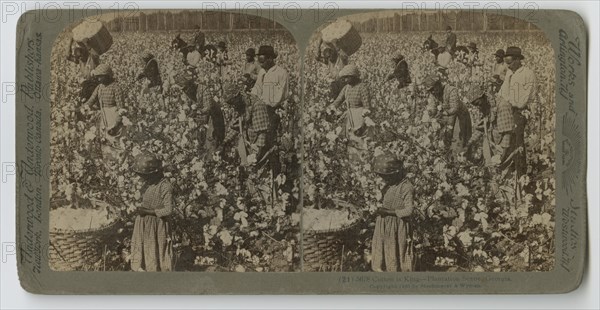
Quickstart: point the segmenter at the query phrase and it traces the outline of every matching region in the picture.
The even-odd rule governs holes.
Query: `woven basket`
[[[339,21],[333,23],[329,25],[321,31],[323,42],[330,42],[337,39],[337,46],[345,52],[349,56],[355,53],[361,47],[362,43],[362,39],[359,33],[355,27],[351,23],[347,21]]]
[[[98,54],[102,54],[109,50],[113,43],[113,39],[109,31],[102,23],[98,21],[92,22],[84,22],[79,25],[72,30],[74,40],[81,42],[85,40]]]
[[[93,229],[79,230],[62,230],[50,228],[49,235],[50,244],[49,253],[49,257],[50,267],[54,270],[76,270],[86,266],[94,265],[102,259],[105,245],[110,243],[111,239],[113,239],[121,225],[121,221],[117,220],[110,224]],[[67,200],[60,200],[50,204],[53,206],[59,206],[64,204]],[[93,201],[93,205],[106,205],[106,203],[98,201]]]
[[[356,220],[351,224],[334,229],[322,230],[307,230],[303,231],[303,237],[302,241],[303,251],[303,269],[306,271],[343,271],[343,248],[344,240],[351,238],[358,223]],[[342,202],[336,202],[338,205]],[[345,204],[350,205],[350,204],[344,202]]]

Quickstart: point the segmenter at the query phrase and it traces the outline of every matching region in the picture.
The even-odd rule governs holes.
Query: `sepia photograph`
[[[50,176],[49,263],[54,271],[123,271],[146,272],[189,271],[212,272],[292,272],[300,269],[300,216],[299,77],[300,58],[294,37],[280,24],[262,16],[229,11],[172,10],[132,10],[87,17],[65,28],[54,43],[51,57]]]
[[[552,271],[555,267],[555,121],[555,54],[550,41],[535,24],[509,16],[483,11],[385,11],[346,15],[322,27],[313,35],[304,59],[303,162],[302,258],[304,271],[443,272],[523,272]]]
[[[591,70],[594,42],[588,41],[589,21],[580,11],[508,6],[498,10],[430,5],[408,9],[401,3],[375,9],[330,3],[281,3],[281,7],[228,4],[217,5],[191,4],[186,7],[111,7],[106,9],[37,7],[15,15],[14,25],[15,59],[14,84],[4,83],[9,113],[13,113],[15,150],[2,167],[9,192],[15,191],[16,208],[4,210],[17,226],[1,226],[16,238],[13,243],[3,241],[5,263],[15,262],[19,285],[6,286],[32,294],[131,295],[389,295],[432,294],[565,294],[577,290],[576,298],[590,282],[594,208],[588,208],[590,166],[592,104],[588,80],[597,80]]]

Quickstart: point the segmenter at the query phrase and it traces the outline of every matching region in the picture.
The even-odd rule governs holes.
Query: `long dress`
[[[135,221],[131,244],[131,269],[134,271],[147,271],[151,272],[160,271],[171,271],[173,268],[173,252],[170,226],[167,217],[172,213],[173,205],[172,187],[169,181],[163,179],[157,184],[149,185],[144,194],[142,203],[143,207],[155,210],[156,216],[153,215],[137,216]]]
[[[348,140],[348,153],[351,161],[356,162],[362,162],[366,148],[365,131],[366,126],[363,114],[365,111],[371,107],[369,92],[365,84],[363,83],[359,83],[355,85],[346,84],[332,105],[337,106],[345,101],[347,110],[344,115],[346,121],[345,124],[345,133]]]
[[[108,85],[99,84],[94,91],[88,100],[88,104],[99,103],[101,111],[101,127],[107,132],[118,124],[120,118],[119,117],[118,110],[121,105],[121,98],[115,82]]]
[[[413,185],[407,180],[403,180],[399,185],[390,186],[384,196],[383,207],[395,210],[396,215],[390,216],[377,216],[372,243],[372,267],[373,271],[413,271],[414,267],[413,248],[413,243],[411,239],[411,227],[407,220],[413,211]]]

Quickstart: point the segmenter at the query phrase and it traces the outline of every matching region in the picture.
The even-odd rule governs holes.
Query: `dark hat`
[[[245,55],[251,56],[255,56],[256,54],[256,52],[254,48],[248,48],[245,53]]]
[[[431,73],[424,78],[422,83],[421,84],[424,88],[428,90],[432,88],[440,79],[438,75],[434,73]]]
[[[405,58],[404,57],[402,54],[398,54],[393,58],[392,59],[392,60],[397,62]]]
[[[226,48],[226,43],[223,41],[219,41],[218,43],[218,47],[221,48]]]
[[[235,98],[236,96],[240,94],[240,88],[238,84],[234,83],[231,83],[227,82],[229,83],[224,83],[222,87],[223,93],[223,100],[229,104],[233,103],[231,99]]]
[[[148,60],[154,58],[154,56],[151,52],[147,51],[145,51],[141,54],[141,58],[144,60]]]
[[[273,46],[269,45],[261,45],[259,48],[257,55],[262,55],[267,56],[272,58],[276,58],[277,56],[277,55],[274,50]]]
[[[502,59],[505,55],[505,53],[503,49],[499,49],[494,53],[495,56],[502,57]]]
[[[402,161],[397,158],[392,152],[386,152],[377,156],[374,161],[373,166],[373,171],[378,174],[389,175],[399,173],[403,170],[403,165]]]
[[[524,59],[524,56],[522,55],[521,48],[513,46],[509,46],[511,47],[508,47],[504,56],[505,57],[509,56],[517,58]]]
[[[155,155],[148,152],[143,152],[135,157],[133,167],[133,171],[139,174],[143,174],[145,175],[155,173],[162,169],[162,163],[160,159]]]
[[[447,26],[446,29],[447,30],[452,30],[452,27],[451,26]]]
[[[468,45],[468,47],[473,49],[477,49],[477,47],[476,43],[472,42],[471,41]]]

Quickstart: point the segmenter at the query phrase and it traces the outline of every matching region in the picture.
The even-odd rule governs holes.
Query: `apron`
[[[363,156],[367,148],[365,137],[366,129],[365,121],[363,115],[366,109],[363,107],[351,108],[347,100],[346,99],[347,111],[345,114],[346,120],[346,134],[348,141],[348,153],[351,161],[358,162],[363,161]],[[347,94],[347,87],[345,91]]]
[[[119,120],[118,107],[107,107],[105,106],[101,96],[99,96],[98,100],[100,104],[100,115],[97,126],[100,136],[104,138],[106,142],[101,144],[101,149],[105,164],[109,167],[114,164],[120,162],[121,156],[123,150],[116,146],[119,138],[123,135],[124,131],[123,126],[116,135],[110,135],[109,130],[116,126]],[[103,84],[97,87],[105,87]]]

